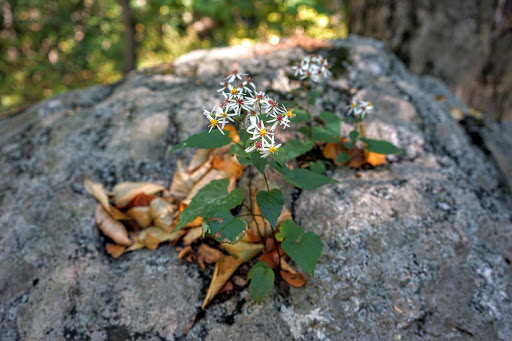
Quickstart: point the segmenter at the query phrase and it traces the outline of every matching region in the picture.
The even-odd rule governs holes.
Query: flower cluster
[[[308,55],[303,58],[300,63],[292,67],[295,77],[298,77],[303,80],[306,79],[310,79],[314,82],[319,82],[323,78],[327,78],[331,76],[331,72],[329,70],[329,64],[322,56],[318,55]]]
[[[361,120],[365,119],[367,114],[373,111],[373,106],[371,102],[369,101],[362,101],[364,100],[358,101],[357,99],[353,98],[350,105],[350,108],[347,114],[350,117],[354,117]]]
[[[294,110],[287,110],[285,107],[269,97],[262,91],[258,92],[252,79],[245,74],[235,70],[220,83],[221,87],[218,91],[223,95],[224,99],[223,103],[219,106],[215,106],[211,111],[204,110],[204,114],[209,121],[210,132],[215,128],[219,129],[222,134],[224,134],[223,128],[230,122],[235,123],[239,123],[244,130],[249,134],[252,145],[245,150],[248,153],[256,150],[260,153],[262,158],[266,158],[272,154],[276,154],[281,144],[276,144],[275,137],[276,128],[279,126],[285,128],[290,126],[290,119],[295,116],[292,112]]]

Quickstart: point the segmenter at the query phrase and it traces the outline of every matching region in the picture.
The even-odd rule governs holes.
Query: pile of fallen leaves
[[[85,179],[84,184],[86,191],[94,196],[99,203],[95,211],[95,218],[99,229],[113,242],[107,244],[106,251],[116,259],[125,253],[143,248],[156,249],[160,243],[167,242],[178,251],[178,258],[186,262],[197,262],[201,268],[205,269],[205,263],[215,263],[215,271],[205,299],[202,306],[203,308],[220,292],[232,290],[233,286],[229,279],[242,264],[253,261],[256,257],[273,269],[280,268],[280,276],[292,286],[299,287],[305,284],[305,276],[295,270],[287,263],[288,257],[280,246],[280,241],[273,238],[272,226],[262,217],[255,199],[256,194],[264,184],[252,181],[252,187],[245,181],[242,185],[247,194],[238,215],[247,222],[248,228],[244,236],[235,244],[214,241],[210,238],[204,239],[203,222],[201,216],[179,229],[175,229],[181,214],[198,191],[215,180],[229,178],[228,192],[236,188],[238,180],[244,175],[244,167],[229,153],[230,145],[224,147],[210,150],[198,149],[186,167],[179,159],[177,168],[169,188],[147,182],[124,182],[116,185],[108,192],[102,184]],[[277,222],[278,231],[282,221],[292,218],[290,212],[284,207]],[[237,286],[245,286],[248,279],[237,276]],[[234,143],[240,140],[234,129],[229,130]],[[252,208],[250,215],[248,207]]]

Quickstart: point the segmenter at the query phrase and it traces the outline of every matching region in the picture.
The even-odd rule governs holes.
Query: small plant
[[[198,148],[186,167],[180,160],[169,189],[156,184],[125,182],[118,184],[109,193],[101,184],[85,179],[84,188],[100,202],[94,213],[98,227],[113,243],[107,244],[106,251],[115,258],[140,248],[155,249],[163,242],[168,242],[179,251],[178,259],[188,262],[196,262],[204,269],[206,263],[215,263],[215,271],[202,307],[206,307],[218,293],[233,290],[233,284],[228,280],[242,264],[258,259],[247,274],[250,295],[256,302],[264,298],[272,288],[277,275],[292,286],[299,287],[305,284],[306,278],[288,263],[290,259],[312,276],[322,253],[323,243],[315,233],[306,231],[292,220],[292,216],[285,206],[285,198],[281,190],[272,184],[284,185],[277,180],[269,181],[268,175],[281,177],[285,182],[302,190],[311,190],[337,181],[322,174],[326,169],[326,159],[331,159],[335,165],[348,165],[353,168],[379,165],[386,162],[386,155],[400,153],[400,149],[386,141],[368,139],[364,125],[366,117],[375,109],[370,102],[353,100],[344,119],[331,112],[311,113],[310,106],[321,92],[315,85],[331,76],[328,62],[320,56],[308,56],[291,69],[302,84],[299,90],[306,93],[306,103],[302,108],[288,109],[262,91],[258,91],[252,79],[236,70],[220,82],[221,88],[217,90],[222,98],[219,105],[203,112],[207,128],[173,147],[171,152],[182,148]],[[302,134],[299,139],[283,140],[284,129],[295,129]],[[355,126],[346,138],[341,135],[341,123]],[[244,288],[244,279],[236,286]]]

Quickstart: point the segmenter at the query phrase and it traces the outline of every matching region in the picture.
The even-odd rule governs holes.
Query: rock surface
[[[450,116],[446,105],[435,101],[435,95],[444,94],[448,104],[458,102],[440,81],[433,78],[410,76],[402,63],[379,42],[352,37],[320,51],[333,63],[334,78],[327,83],[313,107],[316,112],[327,110],[343,114],[353,88],[376,104],[377,111],[369,120],[367,132],[370,137],[388,139],[406,150],[403,156],[390,158],[390,164],[358,173],[346,168],[328,167],[328,173],[341,183],[303,192],[289,200],[297,222],[320,235],[325,247],[314,278],[308,277],[307,288],[276,287],[259,305],[251,301],[246,290],[227,299],[216,299],[202,314],[199,309],[214,268],[203,272],[198,266],[179,263],[176,251],[164,245],[155,250],[139,250],[114,260],[104,252],[105,240],[93,223],[94,199],[85,193],[81,183],[86,176],[110,186],[120,181],[150,181],[168,186],[179,157],[190,157],[190,150],[168,155],[170,147],[203,127],[202,109],[215,104],[218,79],[235,65],[253,75],[258,86],[285,99],[284,92],[297,85],[286,77],[290,63],[306,54],[301,48],[277,49],[261,56],[250,48],[226,48],[193,52],[174,62],[172,74],[134,73],[119,83],[74,91],[45,101],[20,114],[0,121],[0,340],[462,340],[510,340],[512,333],[512,218],[510,193],[492,159],[478,147]],[[197,313],[197,322],[185,337],[185,327]]]

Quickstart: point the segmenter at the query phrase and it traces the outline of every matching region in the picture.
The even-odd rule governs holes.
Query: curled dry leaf
[[[185,235],[183,239],[184,245],[190,245],[197,240],[202,237],[202,227],[195,227],[187,230],[187,234]]]
[[[305,277],[302,273],[296,273],[294,274],[284,270],[281,270],[280,273],[282,277],[286,282],[295,287],[300,287],[304,286],[305,282],[306,282]]]
[[[179,199],[185,198],[190,191],[193,185],[193,181],[191,180],[190,176],[184,169],[182,160],[178,160],[176,172],[174,173],[172,181],[170,188],[170,194]]]
[[[150,183],[140,182],[123,182],[115,185],[113,189],[115,205],[116,207],[121,208],[125,207],[135,196],[141,193],[144,193],[149,195],[157,193],[166,189],[162,186]]]
[[[459,121],[463,120],[465,115],[464,114],[464,113],[460,108],[456,107],[452,107],[450,110],[450,114],[454,120]]]
[[[110,255],[115,259],[117,259],[122,255],[126,248],[127,247],[115,244],[108,243],[106,246],[106,250],[109,255]]]
[[[183,203],[188,205],[192,199],[197,193],[197,192],[212,181],[222,179],[227,177],[225,173],[221,171],[214,169],[212,169],[207,173],[196,183],[195,184],[187,196],[183,201]]]
[[[150,205],[151,201],[158,197],[155,195],[150,195],[143,193],[139,193],[125,206],[125,210],[134,207],[142,206],[146,206],[146,207]]]
[[[93,195],[107,212],[116,220],[130,220],[130,218],[124,214],[115,207],[110,204],[107,192],[102,184],[94,182],[87,178],[84,181],[84,187],[87,193]]]
[[[222,155],[214,155],[212,162],[212,167],[219,170],[223,170],[229,177],[237,179],[241,177],[243,173],[243,168],[241,164],[237,161],[236,157],[232,156],[228,154]]]
[[[129,217],[133,218],[138,225],[142,228],[145,228],[151,225],[152,221],[152,219],[149,214],[149,207],[139,206],[135,207],[133,207],[129,209],[126,213]]]
[[[100,205],[98,205],[95,211],[95,219],[97,224],[100,229],[106,236],[110,238],[119,245],[130,246],[132,245],[132,241],[128,238],[128,234],[126,229],[123,224],[113,219],[104,208]]]
[[[174,214],[176,211],[177,207],[171,204],[166,200],[162,198],[157,198],[152,200],[148,212],[150,217],[153,221],[154,225],[158,226],[168,232],[172,231],[172,227],[174,220]]]
[[[225,243],[221,243],[221,247],[229,253],[234,256],[242,259],[246,261],[250,261],[251,260],[262,251],[264,247],[262,243],[257,244],[240,241],[239,243],[233,244]]]
[[[146,233],[145,237],[143,241],[145,247],[149,249],[157,249],[160,242],[160,240],[152,235],[151,233]]]
[[[209,263],[214,263],[218,261],[221,258],[225,256],[219,249],[213,248],[203,243],[199,246],[198,252],[200,258],[204,260],[204,262]]]
[[[219,293],[227,292],[231,292],[232,291],[234,287],[232,283],[228,281],[220,290]]]
[[[188,167],[186,171],[188,174],[192,173],[196,170],[202,165],[210,159],[211,149],[197,149],[190,161]]]
[[[206,296],[204,300],[202,305],[202,309],[204,309],[221,289],[231,276],[238,268],[242,264],[247,261],[243,259],[230,256],[225,256],[220,259],[216,264],[215,271]]]
[[[148,233],[153,237],[158,239],[160,243],[166,241],[172,241],[176,240],[181,236],[183,231],[175,231],[170,233],[165,231],[160,228],[155,226],[151,226],[143,230],[133,233],[133,237],[134,241],[133,245],[129,247],[126,251],[132,251],[146,247],[145,239]]]
[[[240,142],[240,138],[238,133],[236,129],[233,125],[229,124],[222,129],[229,132],[229,137],[232,138],[233,142],[236,143]]]
[[[190,175],[190,180],[194,183],[198,182],[211,168],[211,161],[213,157],[214,156],[210,156],[208,160],[199,167],[192,173]]]
[[[282,270],[286,271],[292,274],[296,274],[296,271],[283,259],[285,258],[281,258],[281,266]]]

